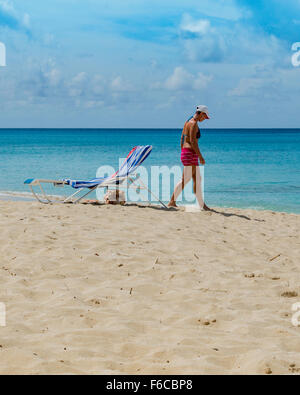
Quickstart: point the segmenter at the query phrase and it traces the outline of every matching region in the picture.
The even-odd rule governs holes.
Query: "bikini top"
[[[198,140],[201,136],[201,134],[199,126],[198,127],[198,131],[196,137]],[[192,115],[186,122],[186,123],[190,121],[193,117]],[[186,136],[188,135],[183,133],[183,136],[188,137]]]

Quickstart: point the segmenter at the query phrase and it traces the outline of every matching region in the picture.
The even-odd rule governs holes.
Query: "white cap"
[[[210,119],[208,112],[208,110],[207,106],[203,105],[198,105],[196,109],[196,111],[203,112],[206,114],[208,120],[209,119]]]

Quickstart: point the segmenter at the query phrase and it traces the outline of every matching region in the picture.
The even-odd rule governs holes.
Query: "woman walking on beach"
[[[198,202],[201,209],[209,211],[211,209],[203,202],[201,187],[201,178],[198,159],[203,166],[205,161],[199,149],[198,140],[201,135],[197,122],[202,122],[206,119],[210,119],[208,115],[208,108],[203,105],[199,105],[196,110],[195,115],[186,122],[183,129],[181,137],[181,161],[184,166],[182,180],[175,186],[174,192],[168,205],[168,207],[177,207],[176,200],[184,188],[191,179],[193,179],[193,190],[196,196]]]

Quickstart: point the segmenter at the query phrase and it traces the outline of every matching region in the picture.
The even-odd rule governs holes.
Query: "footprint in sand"
[[[294,291],[288,291],[284,292],[280,295],[283,297],[291,298],[298,297],[298,293]]]
[[[289,365],[289,371],[292,373],[300,373],[300,368],[299,368],[293,363]]]
[[[249,274],[245,274],[244,277],[247,278],[260,278],[265,276],[262,274],[257,274],[251,273]]]
[[[216,319],[208,320],[204,320],[198,319],[198,322],[204,326],[209,326],[217,322],[217,320]]]

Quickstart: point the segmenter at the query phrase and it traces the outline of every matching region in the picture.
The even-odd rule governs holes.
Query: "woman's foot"
[[[178,207],[176,204],[176,202],[171,200],[168,204],[167,207]]]
[[[205,204],[204,203],[203,210],[206,211],[211,211],[211,209]]]

